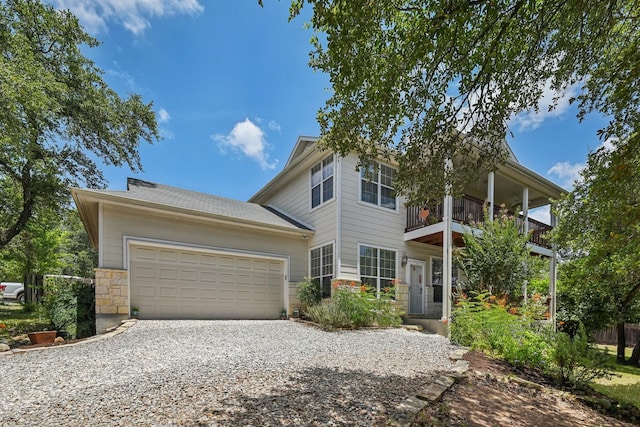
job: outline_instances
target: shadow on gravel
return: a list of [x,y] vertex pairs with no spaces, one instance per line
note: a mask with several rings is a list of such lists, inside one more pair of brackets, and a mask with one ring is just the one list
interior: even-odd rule
[[292,426],[307,425],[311,426],[340,425],[383,425],[394,413],[398,404],[422,388],[436,375],[410,378],[395,375],[381,376],[357,370],[336,370],[325,368],[314,368],[292,374],[287,381],[290,383],[280,389],[274,387],[269,395],[254,397],[242,394],[218,402],[217,408],[207,408],[200,413],[198,419],[191,421],[196,425],[233,425]]

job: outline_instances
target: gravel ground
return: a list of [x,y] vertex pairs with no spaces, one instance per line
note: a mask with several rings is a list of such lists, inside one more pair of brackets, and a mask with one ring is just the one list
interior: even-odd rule
[[444,337],[398,329],[351,331],[328,333],[307,325],[290,321],[139,321],[134,327],[119,335],[94,342],[0,357],[0,426],[43,425],[97,426],[132,425],[138,426],[213,425],[295,426],[306,425],[384,425],[400,402],[423,387],[439,372],[451,368],[449,353],[453,348]]

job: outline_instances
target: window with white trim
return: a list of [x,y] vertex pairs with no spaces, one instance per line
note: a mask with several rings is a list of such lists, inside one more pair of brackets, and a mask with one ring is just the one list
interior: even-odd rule
[[311,207],[312,209],[332,199],[333,199],[334,189],[334,165],[333,156],[329,156],[322,161],[318,163],[311,168],[311,176],[310,180],[311,194]]
[[310,277],[314,283],[318,284],[321,288],[323,298],[329,298],[331,295],[331,281],[334,274],[333,245],[332,243],[321,247],[311,249],[310,254]]
[[389,288],[393,287],[393,282],[396,276],[396,251],[367,246],[359,246],[360,270],[360,278],[362,283],[371,287],[378,293],[385,290],[385,288]]
[[[431,284],[433,288],[433,303],[443,303],[443,262],[442,258],[438,258],[432,257],[431,262]],[[455,263],[452,267],[452,291],[456,288],[459,280],[459,270]]]
[[396,211],[396,206],[397,202],[394,187],[395,169],[380,163],[375,163],[367,168],[361,168],[361,201]]

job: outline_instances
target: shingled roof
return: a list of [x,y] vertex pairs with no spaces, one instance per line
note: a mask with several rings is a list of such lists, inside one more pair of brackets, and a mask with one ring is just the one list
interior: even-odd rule
[[245,202],[142,180],[134,178],[127,178],[127,191],[117,190],[104,190],[98,189],[86,190],[74,189],[74,193],[82,192],[86,195],[93,195],[98,198],[105,196],[112,201],[131,201],[133,205],[142,203],[160,208],[175,210],[200,216],[239,221],[261,225],[271,226],[279,229],[303,231],[311,231],[311,229],[283,213],[269,207],[254,203]]

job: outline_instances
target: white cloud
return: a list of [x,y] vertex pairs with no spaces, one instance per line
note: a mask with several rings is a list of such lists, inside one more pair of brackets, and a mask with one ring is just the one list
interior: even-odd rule
[[157,115],[159,124],[160,123],[165,123],[169,121],[170,120],[170,116],[168,112],[163,108],[162,108],[158,111]]
[[221,134],[212,135],[212,139],[218,143],[218,147],[224,152],[229,148],[236,152],[240,152],[259,163],[262,169],[274,169],[276,165],[277,161],[269,162],[268,154],[266,152],[268,145],[266,140],[264,131],[253,123],[247,118],[245,121],[236,123],[231,131],[228,135],[219,135]]
[[[551,82],[548,80],[543,89],[542,97],[538,104],[538,110],[532,109],[516,115],[510,121],[510,125],[518,128],[519,131],[533,130],[539,127],[544,121],[548,119],[562,116],[570,107],[570,99],[576,95],[579,89],[579,83],[572,85],[563,93],[559,93],[551,88]],[[555,108],[550,111],[550,106],[555,104]]]
[[114,22],[122,25],[128,30],[137,35],[145,31],[151,24],[148,18],[184,14],[196,15],[204,11],[204,6],[200,4],[198,0],[103,0],[99,1],[93,0],[52,0],[58,8],[71,10],[88,32],[95,34],[107,30],[108,22]]
[[281,131],[281,127],[280,124],[279,124],[273,120],[270,120],[268,124],[268,128],[271,130],[280,132]]
[[580,179],[580,172],[584,169],[585,165],[580,163],[572,164],[568,162],[558,162],[549,169],[547,173],[548,175],[557,177],[560,185],[565,188],[572,189],[574,185],[574,183]]
[[[570,190],[574,188],[575,182],[579,182],[582,178],[580,174],[586,165],[581,163],[557,162],[548,170],[547,175],[557,177],[560,185],[565,188]],[[602,142],[602,144],[596,148],[596,152],[599,148],[604,148],[609,151],[615,148],[614,144],[617,138],[610,138]]]

